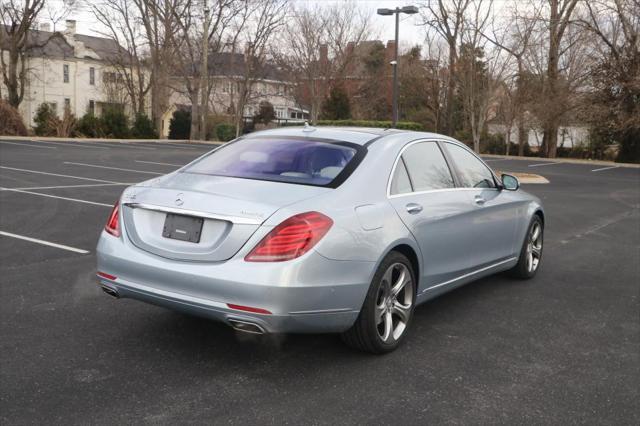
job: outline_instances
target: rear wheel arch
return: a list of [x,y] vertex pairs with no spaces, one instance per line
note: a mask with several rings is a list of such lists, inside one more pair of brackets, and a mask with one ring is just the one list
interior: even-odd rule
[[388,253],[394,252],[398,252],[404,255],[411,263],[412,268],[416,282],[414,287],[417,292],[419,280],[420,274],[420,264],[418,256],[416,252],[410,245],[406,244],[401,244],[392,248]]

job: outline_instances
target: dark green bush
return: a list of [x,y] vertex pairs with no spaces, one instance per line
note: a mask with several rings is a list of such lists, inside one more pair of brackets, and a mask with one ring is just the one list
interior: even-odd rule
[[620,148],[616,160],[618,162],[640,163],[640,128],[629,128],[619,133]]
[[331,89],[329,96],[324,101],[321,108],[321,118],[329,120],[343,120],[350,119],[351,115],[350,102],[348,95],[345,90],[338,86]]
[[258,123],[267,124],[271,122],[271,121],[275,119],[275,111],[273,106],[270,102],[266,101],[261,101],[259,104],[259,109],[258,113],[254,117],[254,123]]
[[[392,121],[357,120],[319,120],[316,125],[323,126],[323,125],[330,126],[344,126],[363,127],[386,128],[391,128]],[[397,129],[423,131],[423,125],[415,122],[398,122],[396,127]]]
[[87,113],[79,119],[75,128],[75,136],[82,137],[96,138],[103,137],[104,133],[102,127],[102,120],[94,115],[95,114]]
[[191,111],[179,109],[174,111],[173,115],[170,121],[169,132],[169,139],[173,139],[186,140],[190,139],[191,121]]
[[216,126],[216,135],[218,140],[226,142],[231,140],[235,138],[235,127],[231,124],[225,123],[221,123]]
[[131,137],[138,139],[157,139],[157,134],[154,125],[150,118],[144,114],[137,114],[133,123],[131,130]]
[[122,107],[118,106],[106,106],[102,113],[101,119],[105,136],[112,138],[124,139],[129,137],[129,128],[128,119]]
[[57,123],[59,120],[53,106],[49,103],[44,102],[38,107],[34,119],[35,126],[33,128],[36,135],[41,136],[55,136],[56,134]]

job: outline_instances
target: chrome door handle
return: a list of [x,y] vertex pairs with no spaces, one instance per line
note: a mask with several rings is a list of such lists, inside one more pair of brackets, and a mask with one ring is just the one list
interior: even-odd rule
[[408,213],[412,214],[416,214],[421,212],[423,209],[424,208],[420,205],[415,203],[410,203],[406,205],[406,209]]
[[485,201],[485,199],[480,196],[475,196],[474,202],[479,205],[484,205]]

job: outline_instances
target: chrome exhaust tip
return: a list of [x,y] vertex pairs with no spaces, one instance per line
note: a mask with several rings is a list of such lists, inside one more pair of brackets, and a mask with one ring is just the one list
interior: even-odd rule
[[250,322],[240,320],[232,319],[228,319],[229,322],[233,329],[246,333],[257,334],[265,334],[265,331],[263,327],[257,324]]
[[109,287],[103,286],[101,286],[102,290],[107,294],[115,298],[120,298],[119,293],[114,289]]

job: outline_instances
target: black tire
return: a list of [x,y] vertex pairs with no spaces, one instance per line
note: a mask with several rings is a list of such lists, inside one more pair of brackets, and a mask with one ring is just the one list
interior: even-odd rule
[[[405,337],[411,321],[415,304],[417,283],[411,262],[402,254],[398,252],[391,252],[381,263],[374,276],[358,318],[352,327],[341,335],[343,340],[350,346],[356,349],[376,354],[381,354],[393,351],[401,344]],[[402,276],[406,277],[409,273],[409,280],[403,285],[401,290],[393,297],[394,288],[400,288],[399,282],[403,281]],[[387,328],[388,320],[391,325]],[[398,287],[391,284],[396,283]],[[399,335],[395,336],[398,330]],[[387,336],[386,341],[383,336]]]
[[[518,262],[515,267],[510,270],[511,275],[520,279],[530,279],[534,277],[541,266],[543,249],[544,224],[540,216],[534,215],[528,227],[520,252]],[[532,239],[532,234],[537,226],[539,229],[539,249],[539,254],[537,258],[537,262],[532,269],[529,265],[530,250],[532,251],[531,255],[533,256]]]

